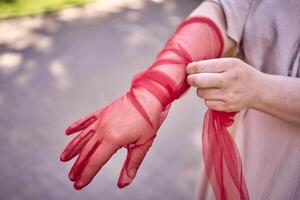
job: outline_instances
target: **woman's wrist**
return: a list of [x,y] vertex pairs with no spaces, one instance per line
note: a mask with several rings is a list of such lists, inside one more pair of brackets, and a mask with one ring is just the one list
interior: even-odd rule
[[266,101],[267,95],[269,95],[270,89],[270,79],[269,74],[267,74],[257,70],[255,70],[255,80],[253,84],[257,85],[256,86],[256,90],[254,90],[253,100],[250,104],[249,107],[257,110],[261,110],[264,106],[264,102]]

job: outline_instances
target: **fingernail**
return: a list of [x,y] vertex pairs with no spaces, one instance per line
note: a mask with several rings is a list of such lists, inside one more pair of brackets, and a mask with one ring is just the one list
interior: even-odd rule
[[191,66],[196,64],[198,62],[192,62],[188,63],[188,66]]
[[124,173],[119,180],[118,184],[117,184],[119,188],[123,188],[129,185],[133,180],[133,178],[130,178],[128,174],[125,171],[125,175]]
[[186,73],[190,74],[191,72],[191,68],[193,64],[194,63],[191,63],[187,65],[186,69]]
[[83,187],[83,185],[79,182],[75,182],[74,187],[76,190],[81,190]]
[[75,127],[76,126],[72,125],[68,127],[65,132],[66,135],[69,135],[73,133]]
[[117,186],[121,189],[129,185],[130,183],[131,182],[126,183],[122,182],[118,182]]
[[68,175],[70,180],[73,181],[75,180],[73,172],[70,172],[69,175]]
[[70,135],[72,130],[71,126],[70,128],[69,126],[65,131],[66,136],[67,135]]
[[65,156],[66,155],[62,154],[60,156],[60,161],[64,162],[65,160]]

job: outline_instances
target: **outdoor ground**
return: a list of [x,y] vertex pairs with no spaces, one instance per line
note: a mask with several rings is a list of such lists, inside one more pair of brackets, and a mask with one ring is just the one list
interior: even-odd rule
[[181,20],[200,3],[196,0],[185,1],[179,0],[125,0],[115,1],[104,0],[81,8],[72,8],[53,14],[0,21],[0,189],[0,200],[7,200],[97,200],[155,200],[190,200],[195,198],[197,181],[201,160],[201,127],[205,108],[203,103],[192,90],[186,96],[174,103],[169,115],[162,127],[135,180],[128,188],[121,190],[116,187],[118,175],[125,157],[125,150],[119,152],[101,171],[90,185],[81,191],[76,191],[67,177],[72,162],[66,163],[59,162],[59,155],[70,139],[64,135],[64,130],[69,123],[105,105],[121,95],[129,88],[131,77],[151,64],[156,54]]

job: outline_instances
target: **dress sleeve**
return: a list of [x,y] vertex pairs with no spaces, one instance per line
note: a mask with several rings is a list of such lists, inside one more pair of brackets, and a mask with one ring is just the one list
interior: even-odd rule
[[222,7],[222,8],[224,12],[226,20],[226,29],[227,35],[239,44],[240,44],[241,40],[242,40],[244,28],[247,20],[248,15],[250,11],[252,3],[255,0],[207,0],[218,4]]

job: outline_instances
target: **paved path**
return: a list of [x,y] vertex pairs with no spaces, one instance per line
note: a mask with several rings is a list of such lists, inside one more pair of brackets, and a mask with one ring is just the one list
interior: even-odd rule
[[72,162],[65,164],[59,162],[59,154],[69,140],[63,133],[67,125],[72,121],[108,103],[126,91],[133,75],[151,64],[155,56],[175,27],[200,1],[190,1],[172,0],[162,1],[122,0],[116,6],[107,0],[102,0],[103,4],[88,6],[84,8],[68,9],[59,13],[42,16],[0,21],[0,181],[0,199],[7,200],[19,199],[26,200],[62,200],[71,199],[86,200],[90,199],[113,200],[121,199],[136,200],[189,200],[195,198],[196,184],[201,159],[200,142],[201,124],[204,112],[203,103],[191,92],[179,101],[175,102],[166,121],[160,130],[157,139],[145,160],[134,183],[124,190],[119,190],[116,185],[119,172],[126,153],[122,151],[109,162],[86,189],[79,192],[74,190],[67,177]]

